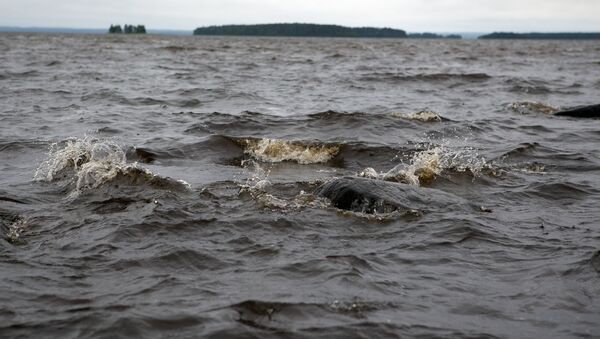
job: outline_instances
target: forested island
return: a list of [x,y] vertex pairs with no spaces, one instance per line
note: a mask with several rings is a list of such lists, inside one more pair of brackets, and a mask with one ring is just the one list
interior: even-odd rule
[[108,33],[113,34],[146,34],[146,30],[144,25],[135,25],[137,26],[125,24],[123,28],[119,25],[111,25],[108,31]]
[[419,39],[462,39],[462,36],[457,34],[442,35],[434,33],[411,33],[406,37],[410,38]]
[[263,36],[279,36],[302,37],[345,37],[378,38],[406,38],[408,34],[403,30],[388,28],[360,27],[348,27],[336,25],[304,24],[302,23],[283,23],[279,24],[234,25],[200,27],[194,30],[194,35],[208,35]]
[[600,33],[523,33],[501,32],[495,32],[490,34],[489,34],[478,37],[478,39],[527,39],[558,40],[560,39],[565,40],[591,40],[600,39]]

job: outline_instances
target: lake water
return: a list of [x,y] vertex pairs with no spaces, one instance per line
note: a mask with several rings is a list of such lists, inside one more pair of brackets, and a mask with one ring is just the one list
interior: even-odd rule
[[[600,45],[593,41],[496,41],[129,36],[2,33],[0,41],[0,337],[114,338],[149,337],[362,338],[392,337],[507,338],[592,338],[600,334],[600,120],[551,116],[556,109],[600,102]],[[350,208],[341,209],[319,193],[319,186],[341,177],[372,184],[374,197],[390,194],[403,201],[401,208],[377,208],[358,199]]]

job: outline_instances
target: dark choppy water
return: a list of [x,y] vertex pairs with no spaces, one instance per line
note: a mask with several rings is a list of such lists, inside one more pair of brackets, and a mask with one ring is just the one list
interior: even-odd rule
[[[254,337],[337,338],[362,337],[598,337],[600,330],[600,150],[600,121],[553,117],[547,113],[555,108],[600,102],[600,46],[597,42],[533,41],[467,41],[83,36],[73,35],[1,34],[0,41],[0,335],[4,337]],[[351,211],[334,208],[329,199],[313,194],[322,183],[344,175],[373,188],[372,195],[401,200],[403,206],[354,203]]]

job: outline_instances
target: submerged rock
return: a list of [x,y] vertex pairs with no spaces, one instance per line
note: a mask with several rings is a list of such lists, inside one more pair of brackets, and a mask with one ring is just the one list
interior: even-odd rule
[[315,194],[329,199],[334,207],[345,210],[362,213],[373,214],[391,213],[396,211],[405,212],[415,210],[423,211],[432,210],[445,210],[469,205],[463,199],[448,193],[435,189],[414,187],[410,185],[367,178],[345,177],[332,180],[322,185],[316,189]]

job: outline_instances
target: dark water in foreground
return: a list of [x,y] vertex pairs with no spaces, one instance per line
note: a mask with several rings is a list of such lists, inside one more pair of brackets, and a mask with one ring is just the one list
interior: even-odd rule
[[[560,118],[547,114],[555,108],[600,102],[600,45],[596,42],[537,41],[415,41],[415,40],[200,38],[0,34],[0,337],[293,337],[293,338],[414,337],[491,338],[548,338],[598,337],[600,332],[600,121]],[[312,193],[331,178],[363,176],[372,193],[394,195],[401,188],[406,209],[335,209],[328,199]],[[375,188],[388,184],[393,192],[379,192]]]

